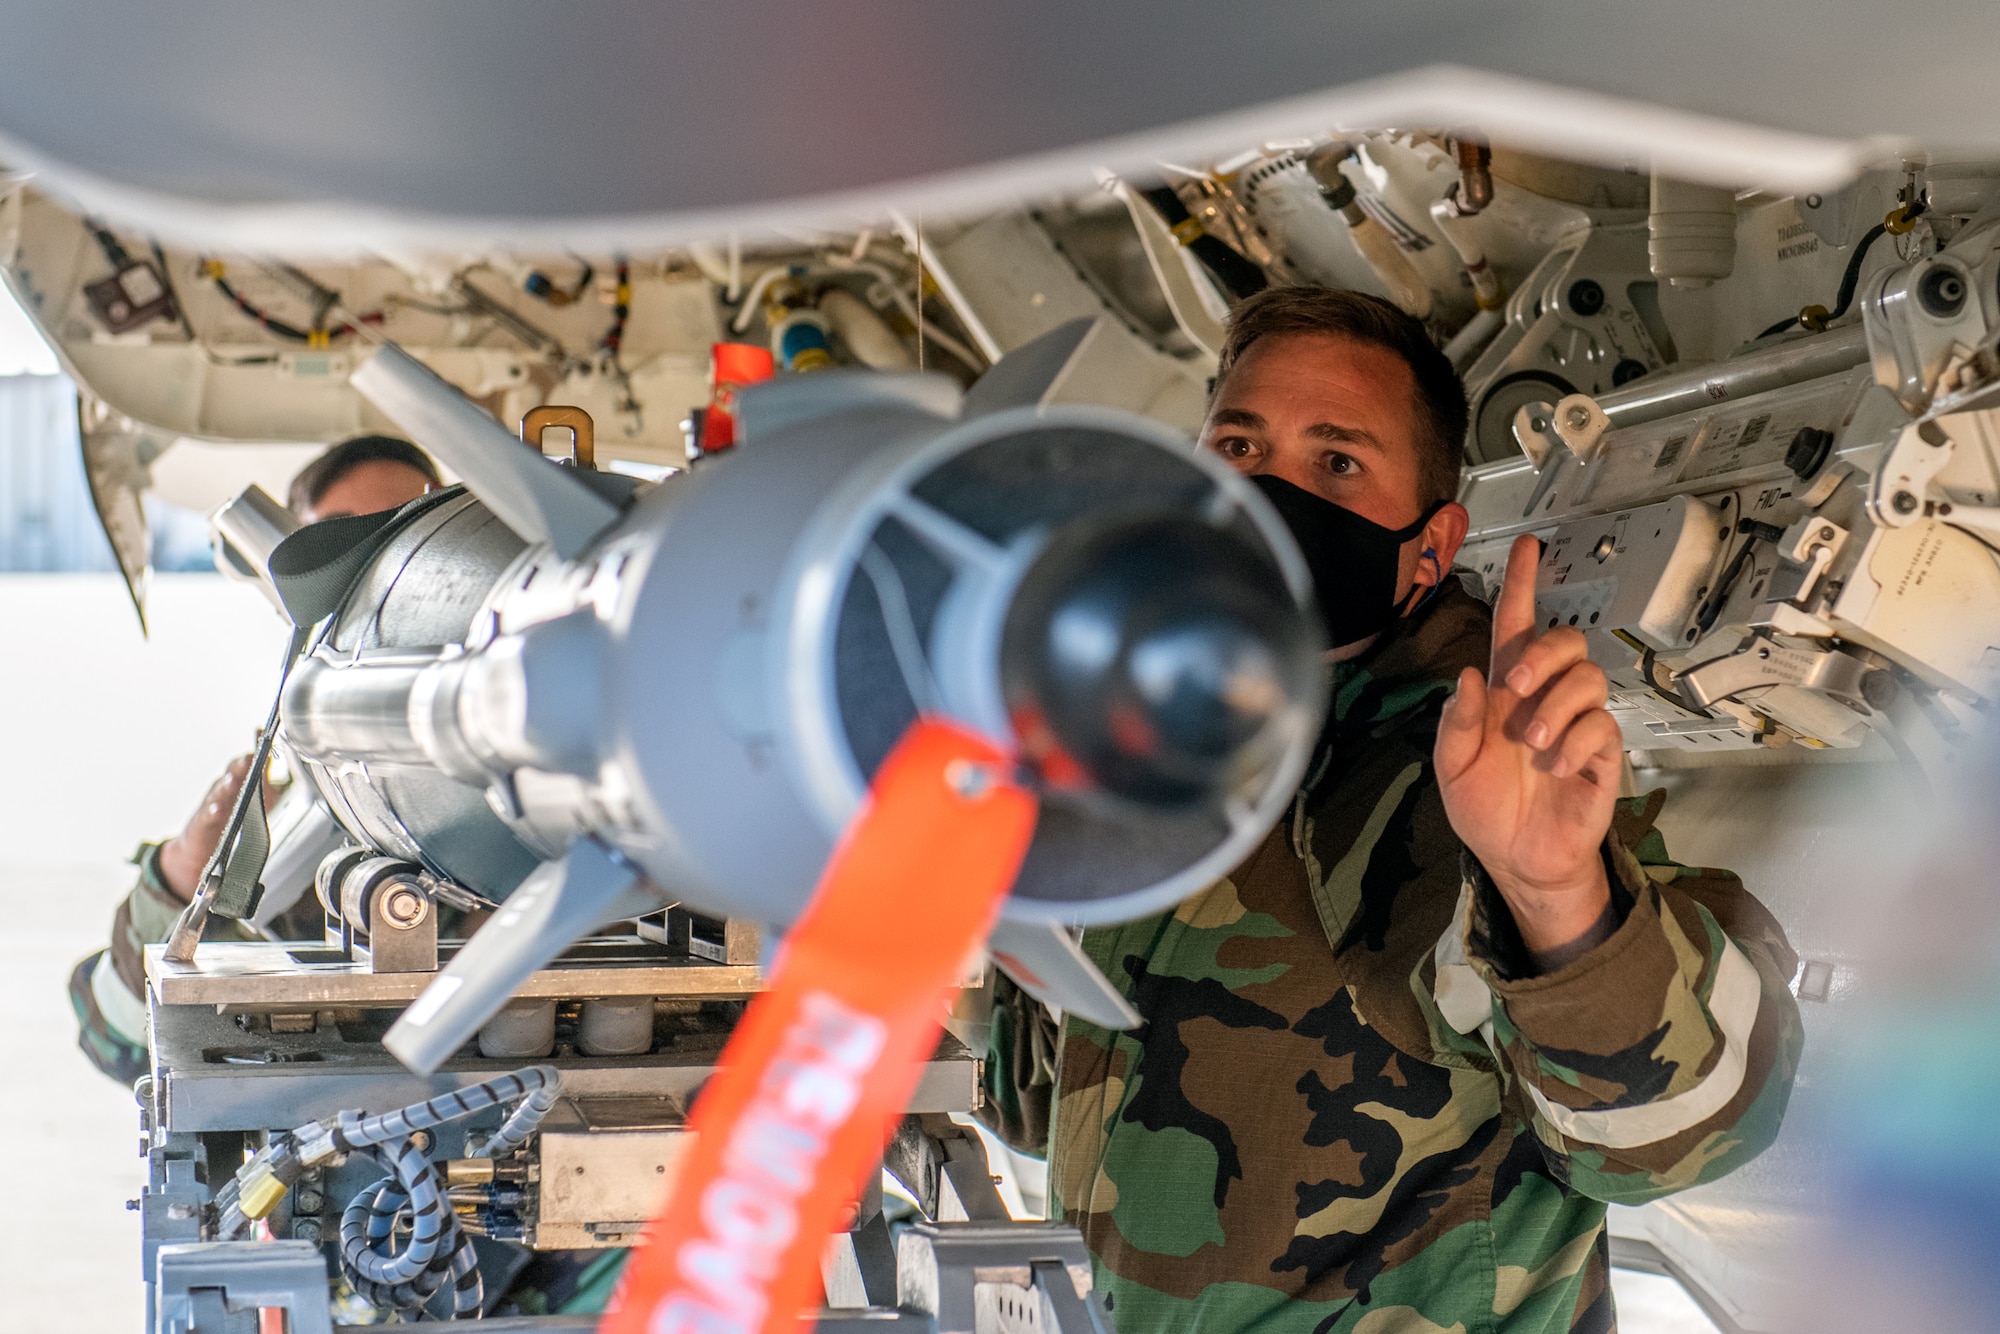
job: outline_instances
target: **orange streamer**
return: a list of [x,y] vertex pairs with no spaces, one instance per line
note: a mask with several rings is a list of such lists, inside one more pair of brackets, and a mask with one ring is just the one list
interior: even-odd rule
[[1034,795],[1012,782],[1009,759],[980,736],[948,723],[925,719],[912,727],[877,772],[867,803],[836,849],[808,908],[787,936],[765,991],[748,1008],[689,1121],[694,1140],[664,1208],[645,1232],[602,1329],[606,1334],[754,1334],[795,1330],[800,1311],[819,1296],[821,1255],[876,1167],[938,1038],[943,1004],[974,947],[985,938],[1026,854],[1038,812]]

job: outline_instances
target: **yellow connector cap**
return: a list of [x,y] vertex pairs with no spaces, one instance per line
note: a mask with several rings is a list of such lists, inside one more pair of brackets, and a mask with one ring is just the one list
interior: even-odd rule
[[250,1178],[242,1187],[239,1194],[239,1209],[247,1219],[260,1219],[268,1215],[282,1199],[288,1187],[266,1166],[260,1165],[254,1169]]

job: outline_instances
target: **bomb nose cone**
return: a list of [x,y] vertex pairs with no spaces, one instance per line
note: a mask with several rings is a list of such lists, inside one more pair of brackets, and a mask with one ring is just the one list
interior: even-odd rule
[[1010,609],[1002,639],[1002,684],[1024,756],[1053,785],[1103,791],[1151,805],[1175,806],[1214,801],[1266,766],[1284,746],[1287,730],[1312,717],[1312,694],[1321,688],[1318,631],[1269,560],[1242,540],[1190,519],[1157,519],[1077,526],[1057,536],[1029,570]]

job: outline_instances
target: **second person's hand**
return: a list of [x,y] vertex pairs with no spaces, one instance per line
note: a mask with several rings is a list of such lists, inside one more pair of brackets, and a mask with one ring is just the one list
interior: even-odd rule
[[[211,787],[180,833],[160,846],[158,864],[161,878],[172,893],[183,901],[191,900],[198,886],[199,879],[219,841],[253,758],[250,754],[236,757]],[[267,782],[262,795],[267,809],[273,800],[273,794]]]

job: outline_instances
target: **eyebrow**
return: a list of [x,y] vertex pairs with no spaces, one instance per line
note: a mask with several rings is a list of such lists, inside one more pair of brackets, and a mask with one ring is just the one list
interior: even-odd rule
[[[1304,434],[1311,438],[1331,443],[1360,444],[1379,449],[1383,448],[1380,439],[1364,429],[1323,422],[1305,428]],[[1212,426],[1232,426],[1255,430],[1265,429],[1268,425],[1262,416],[1249,410],[1237,408],[1223,408],[1215,411],[1210,420]]]
[[1381,441],[1370,432],[1363,429],[1322,422],[1305,428],[1304,434],[1308,437],[1333,443],[1362,444],[1379,450],[1383,447]]

